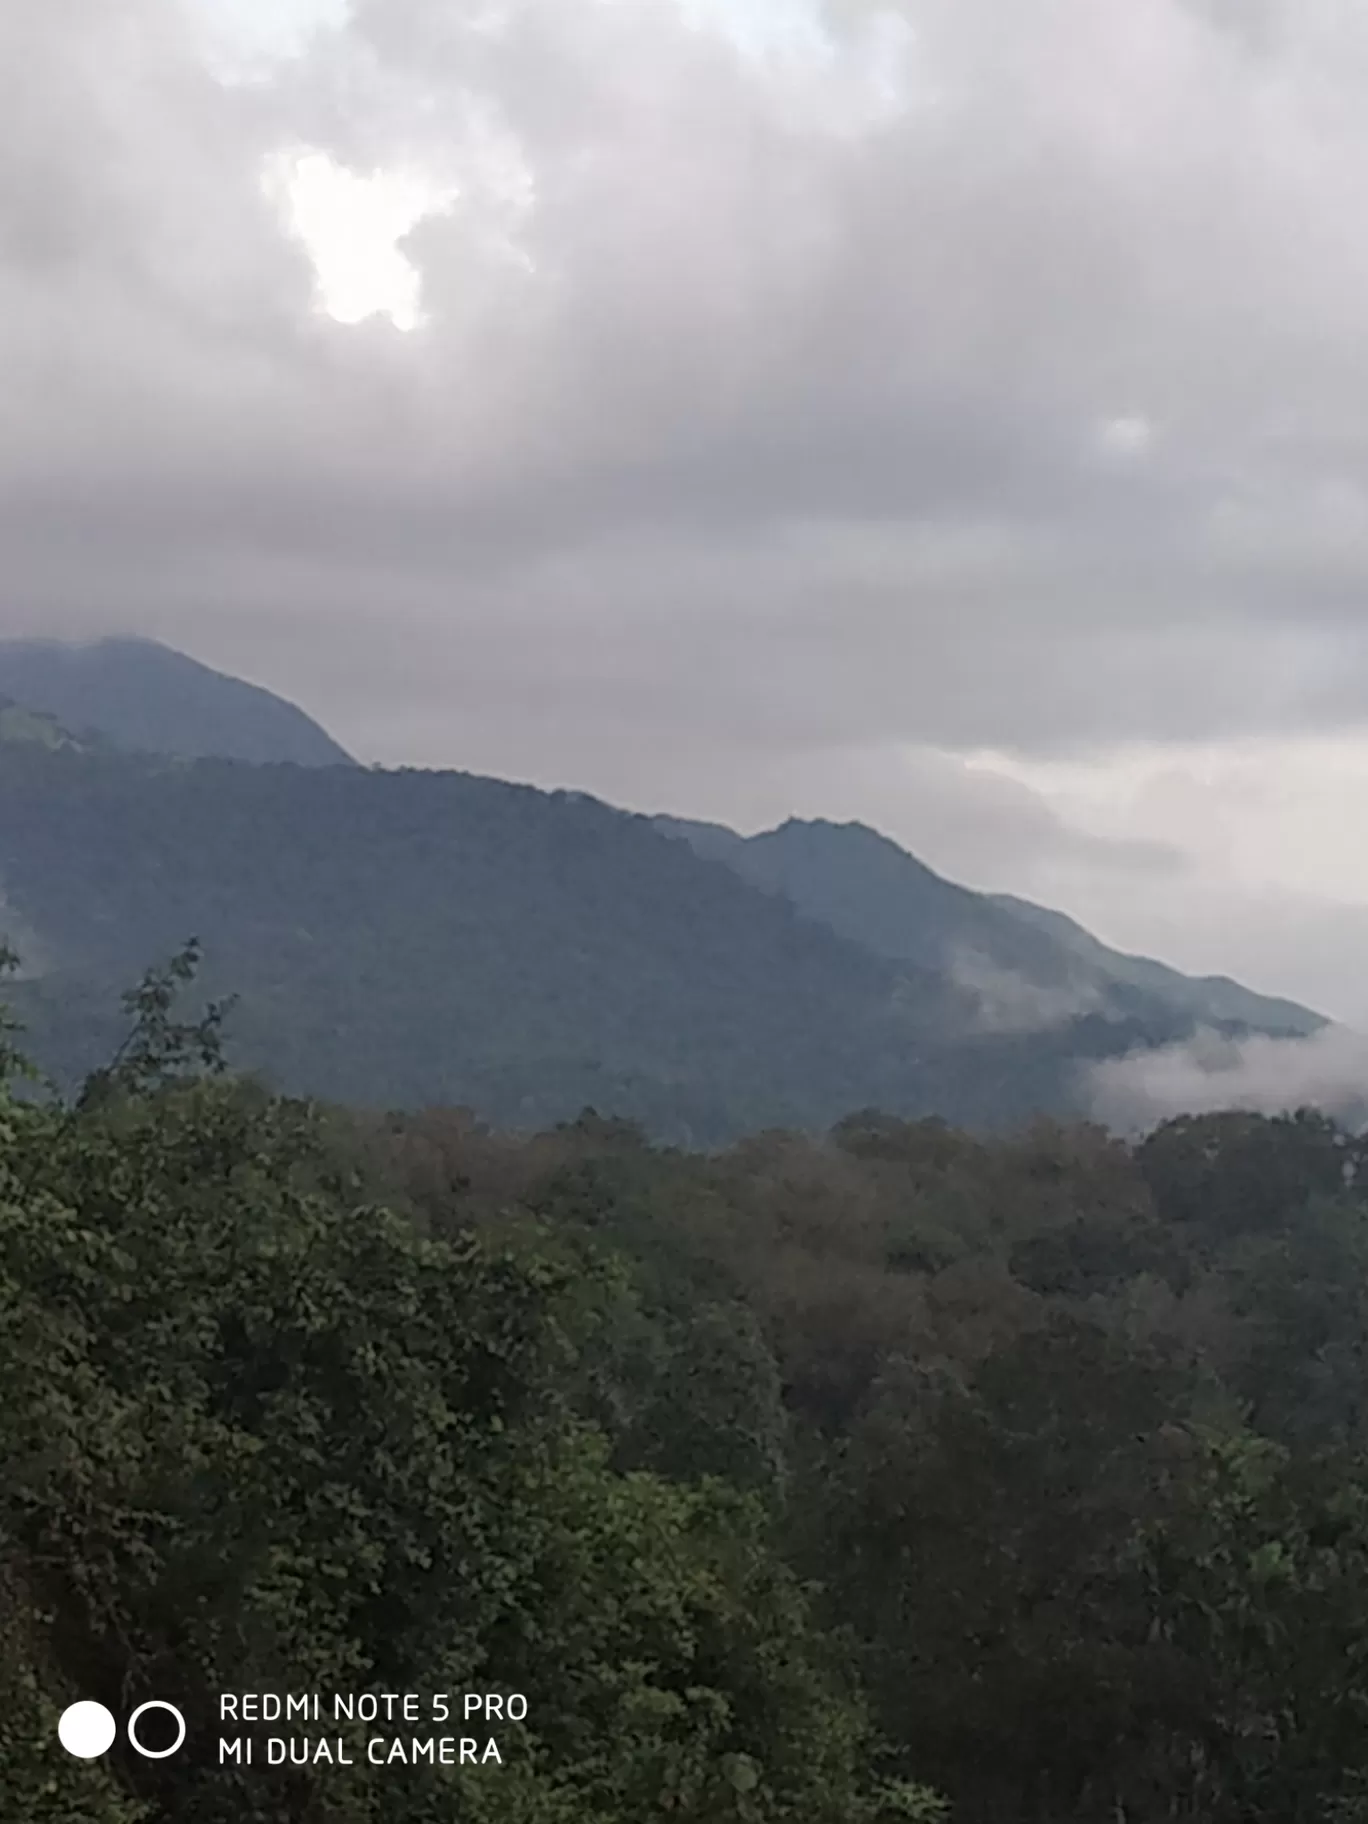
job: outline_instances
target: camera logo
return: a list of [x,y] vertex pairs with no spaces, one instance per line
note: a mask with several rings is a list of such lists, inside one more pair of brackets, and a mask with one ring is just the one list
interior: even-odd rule
[[[184,1743],[186,1732],[185,1718],[175,1706],[162,1700],[150,1700],[139,1705],[128,1719],[126,1726],[127,1739],[137,1753],[147,1759],[160,1760],[177,1752]],[[106,1753],[112,1745],[117,1732],[117,1724],[111,1711],[100,1703],[86,1700],[70,1705],[59,1719],[58,1736],[62,1746],[73,1756],[82,1759],[94,1759]],[[137,1725],[147,1712],[166,1712],[174,1719],[178,1733],[170,1747],[155,1749],[145,1746],[138,1738]]]

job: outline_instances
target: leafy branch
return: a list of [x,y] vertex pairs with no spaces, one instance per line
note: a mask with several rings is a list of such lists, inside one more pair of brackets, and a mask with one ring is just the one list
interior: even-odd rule
[[223,1052],[223,1029],[238,997],[211,1002],[198,1020],[187,1022],[172,1018],[181,992],[195,981],[203,956],[198,939],[192,937],[165,966],[148,969],[138,986],[122,996],[122,1005],[132,1020],[132,1026],[109,1064],[88,1076],[77,1105],[84,1109],[114,1093],[146,1096],[173,1081],[200,1074],[222,1075],[227,1068]]

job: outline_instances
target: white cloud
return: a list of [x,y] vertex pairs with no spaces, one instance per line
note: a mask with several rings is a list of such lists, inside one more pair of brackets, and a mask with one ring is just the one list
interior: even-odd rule
[[1273,1115],[1311,1106],[1361,1125],[1368,1114],[1368,1038],[1343,1027],[1329,1027],[1307,1039],[1252,1038],[1233,1042],[1209,1033],[1186,1045],[1095,1065],[1089,1074],[1093,1116],[1118,1131],[1144,1131],[1177,1114],[1245,1109]]
[[1096,833],[1177,842],[1230,887],[1256,892],[1311,887],[1328,903],[1368,905],[1368,849],[1356,836],[1368,794],[1368,733],[1249,737],[1222,741],[1129,744],[1063,761],[999,755],[980,756],[979,764],[1038,793],[1071,825]]
[[326,153],[299,151],[278,156],[268,169],[267,186],[308,251],[316,270],[320,307],[341,323],[357,323],[372,315],[386,315],[400,330],[412,330],[421,322],[419,274],[399,250],[398,244],[423,218],[449,210],[458,192],[438,189],[423,176],[392,170],[359,175],[337,164]]

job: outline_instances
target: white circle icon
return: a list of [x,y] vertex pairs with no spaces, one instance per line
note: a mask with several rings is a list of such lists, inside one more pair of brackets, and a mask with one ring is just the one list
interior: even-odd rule
[[[186,1728],[184,1717],[174,1705],[161,1700],[150,1700],[138,1706],[128,1720],[126,1730],[128,1739],[133,1748],[144,1758],[155,1759],[166,1758],[179,1750],[185,1740]],[[135,1734],[135,1724],[147,1711],[164,1710],[175,1718],[179,1732],[171,1747],[159,1750],[152,1750],[141,1745]]]
[[106,1707],[95,1701],[81,1701],[70,1706],[63,1712],[58,1725],[59,1740],[68,1753],[78,1758],[93,1759],[105,1754],[112,1744],[116,1733],[115,1719]]

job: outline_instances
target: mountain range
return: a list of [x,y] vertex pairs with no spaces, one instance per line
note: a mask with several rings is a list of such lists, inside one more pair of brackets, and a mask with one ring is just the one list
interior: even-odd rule
[[543,1125],[593,1105],[684,1144],[713,1144],[764,1126],[821,1127],[868,1105],[990,1128],[1081,1106],[1088,1063],[1188,1038],[1195,1032],[1306,1034],[1326,1023],[1310,1010],[1109,950],[1058,912],[956,886],[868,827],[796,820],[749,839],[721,826],[634,815],[575,792],[547,792],[463,773],[361,768],[295,707],[155,645],[120,641],[79,652],[0,644],[0,927],[25,960],[11,991],[41,1064],[68,1082],[98,1064],[119,1039],[119,991],[194,934],[205,948],[204,992],[238,994],[232,1057],[297,1092],[379,1107],[458,1103],[506,1125]]
[[656,827],[687,841],[702,856],[723,861],[758,887],[786,898],[808,915],[890,961],[912,963],[941,973],[967,990],[978,1001],[978,1023],[983,1031],[1037,1030],[1075,1014],[1099,1014],[1112,1020],[1146,1016],[1157,1005],[1212,1027],[1231,1023],[1278,1036],[1307,1036],[1327,1023],[1321,1016],[1291,1001],[1254,993],[1226,977],[1189,977],[1161,963],[1109,949],[1067,916],[1013,896],[978,893],[947,880],[883,835],[859,823],[791,820],[776,829],[746,839],[723,825],[657,816]]

